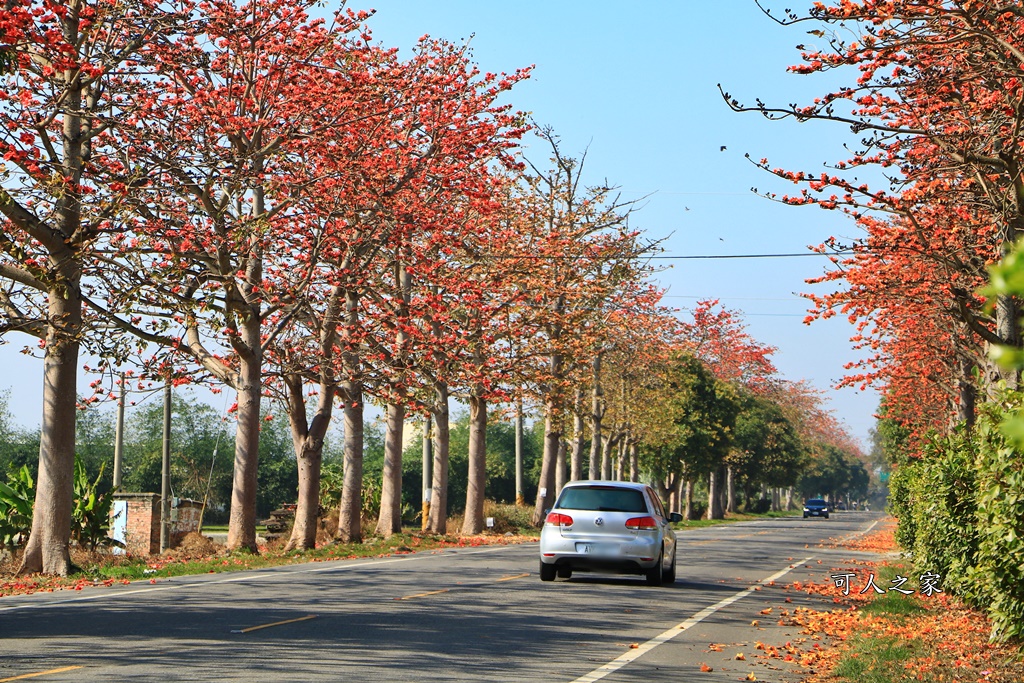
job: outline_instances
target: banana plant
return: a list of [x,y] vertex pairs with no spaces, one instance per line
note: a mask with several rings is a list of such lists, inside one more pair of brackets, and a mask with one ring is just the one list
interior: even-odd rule
[[109,519],[113,501],[113,491],[100,492],[99,487],[105,468],[105,464],[101,465],[99,472],[94,480],[90,480],[84,464],[76,454],[74,485],[74,505],[72,521],[72,537],[81,546],[93,550],[100,546],[113,546],[124,547],[121,542],[108,537]]
[[27,465],[23,465],[18,471],[8,474],[8,482],[0,482],[0,547],[12,550],[27,539],[31,526],[33,501],[35,497],[35,482]]

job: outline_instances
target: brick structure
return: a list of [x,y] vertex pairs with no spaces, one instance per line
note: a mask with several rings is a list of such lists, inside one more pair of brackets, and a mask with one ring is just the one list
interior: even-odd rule
[[[126,551],[131,554],[143,556],[157,554],[160,550],[161,514],[160,495],[155,493],[115,493],[115,510],[117,501],[126,503],[125,540]],[[187,499],[174,499],[171,514],[170,547],[175,547],[188,533],[199,530],[199,522],[202,506],[200,502]]]
[[124,540],[128,554],[145,556],[158,553],[160,542],[160,495],[155,493],[119,493],[114,494],[115,504],[122,501],[126,503],[126,522],[122,523],[125,529]]

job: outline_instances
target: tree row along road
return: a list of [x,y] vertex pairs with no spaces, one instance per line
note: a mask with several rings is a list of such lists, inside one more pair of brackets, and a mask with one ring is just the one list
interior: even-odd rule
[[[675,681],[699,670],[711,642],[743,646],[756,640],[793,638],[794,629],[775,625],[775,617],[759,628],[750,624],[761,608],[782,602],[781,584],[793,581],[829,583],[829,567],[857,555],[830,547],[828,540],[862,533],[878,520],[878,513],[838,513],[830,520],[777,519],[680,532],[678,581],[672,586],[650,588],[640,578],[578,573],[571,579],[542,584],[538,578],[536,544],[439,551],[366,560],[306,564],[243,573],[182,577],[108,588],[11,597],[0,600],[0,680],[81,681],[105,680],[274,681],[342,680],[375,681]],[[758,680],[797,681],[795,671],[779,668],[769,675],[752,661],[710,674],[701,681],[732,680],[756,670]]]

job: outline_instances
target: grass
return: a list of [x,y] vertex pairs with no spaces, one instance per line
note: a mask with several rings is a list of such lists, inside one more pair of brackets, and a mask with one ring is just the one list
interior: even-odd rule
[[889,683],[905,680],[905,663],[921,656],[925,652],[923,643],[916,640],[908,640],[897,637],[881,637],[879,638],[859,638],[854,641],[851,649],[831,673],[841,680],[854,681],[858,683]]

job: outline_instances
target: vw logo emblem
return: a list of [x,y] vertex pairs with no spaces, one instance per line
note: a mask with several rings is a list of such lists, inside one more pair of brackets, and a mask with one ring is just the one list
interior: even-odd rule
[[603,518],[599,517],[595,519],[595,525],[599,526],[603,526],[604,522]]

